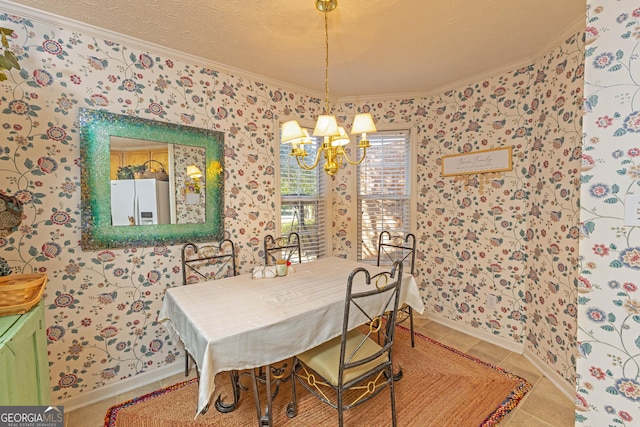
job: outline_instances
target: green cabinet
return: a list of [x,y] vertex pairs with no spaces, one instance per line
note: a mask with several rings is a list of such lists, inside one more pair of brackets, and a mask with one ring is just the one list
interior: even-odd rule
[[50,386],[45,329],[43,300],[26,314],[0,317],[0,406],[17,405],[30,406],[49,405],[51,400]]

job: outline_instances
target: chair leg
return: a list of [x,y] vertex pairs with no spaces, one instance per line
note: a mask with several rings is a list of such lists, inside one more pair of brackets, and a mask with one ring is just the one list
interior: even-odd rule
[[341,385],[339,388],[337,392],[337,403],[336,403],[338,414],[338,425],[339,427],[343,427],[344,423],[344,390]]
[[294,418],[297,414],[297,405],[296,382],[296,377],[295,373],[297,358],[296,360],[295,356],[292,362],[291,373],[290,379],[292,384],[292,402],[287,405],[286,414],[288,418]]
[[270,365],[267,365],[265,371],[266,402],[265,406],[264,415],[262,410],[258,390],[258,380],[255,368],[251,369],[252,384],[253,388],[255,404],[258,417],[258,424],[262,427],[273,427],[272,406],[272,400],[273,396],[271,390],[271,369]]
[[411,340],[411,344],[412,348],[415,347],[414,332],[414,327],[413,310],[411,306],[409,306],[408,309],[410,325]]
[[189,366],[190,356],[186,351],[185,354],[185,376],[186,378],[189,374]]
[[390,366],[389,371],[390,375],[391,373],[391,377],[389,381],[389,385],[391,402],[392,420],[392,427],[396,427],[397,424],[396,419],[396,415],[395,394],[394,381],[392,369]]

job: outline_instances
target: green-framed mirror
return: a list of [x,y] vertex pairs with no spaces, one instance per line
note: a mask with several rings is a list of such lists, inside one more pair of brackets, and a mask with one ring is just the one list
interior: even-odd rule
[[223,169],[224,133],[220,132],[82,108],[79,114],[81,167],[82,248],[86,250],[178,244],[186,242],[216,241],[222,238],[224,227],[224,174]]

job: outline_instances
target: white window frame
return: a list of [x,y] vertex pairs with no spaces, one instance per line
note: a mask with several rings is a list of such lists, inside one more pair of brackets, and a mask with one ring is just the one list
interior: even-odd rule
[[[409,132],[409,143],[408,178],[408,217],[405,221],[409,222],[405,228],[405,232],[415,234],[416,230],[417,206],[416,207],[417,180],[416,139],[417,131],[415,127],[393,127],[377,126],[379,133],[386,132]],[[359,185],[358,169],[354,181],[355,207],[357,211],[356,234],[356,241],[357,243],[356,252],[357,261],[376,264],[376,258],[362,260],[362,240],[361,219]],[[374,138],[376,134],[370,134],[369,139]],[[388,199],[382,196],[378,199]],[[375,251],[377,247],[371,249]]]

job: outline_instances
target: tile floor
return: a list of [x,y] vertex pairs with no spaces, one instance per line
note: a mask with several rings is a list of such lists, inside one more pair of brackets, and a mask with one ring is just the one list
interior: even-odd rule
[[[523,356],[501,348],[424,318],[415,318],[415,329],[422,334],[485,361],[502,367],[508,371],[525,378],[533,385],[532,389],[512,412],[505,417],[500,424],[501,427],[574,427],[574,403],[564,395],[529,362]],[[100,427],[104,425],[104,416],[109,408],[118,403],[163,387],[169,386],[185,379],[184,374],[174,376],[71,412],[65,415],[65,427]]]

